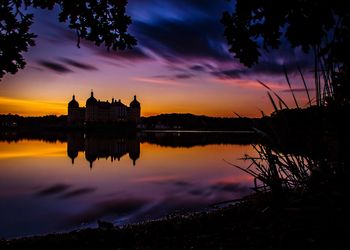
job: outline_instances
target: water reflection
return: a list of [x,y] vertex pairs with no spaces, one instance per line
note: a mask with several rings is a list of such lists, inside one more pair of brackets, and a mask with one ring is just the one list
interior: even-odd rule
[[67,155],[71,160],[73,165],[75,159],[80,151],[85,153],[85,158],[90,164],[90,168],[92,168],[95,161],[101,158],[105,158],[106,159],[110,158],[112,162],[116,160],[120,161],[123,156],[127,154],[132,161],[134,166],[136,165],[136,161],[140,156],[140,141],[137,137],[133,138],[108,137],[96,135],[89,135],[69,134],[67,140]]
[[[222,159],[241,165],[246,164],[238,159],[246,153],[252,155],[252,148],[248,145],[242,145],[250,135],[225,134],[173,133],[144,133],[123,136],[115,134],[85,134],[78,133],[38,136],[34,139],[13,134],[0,141],[0,237],[11,237],[60,231],[89,226],[95,226],[98,219],[108,220],[116,224],[122,224],[157,218],[178,210],[190,210],[204,208],[213,203],[238,198],[251,192],[252,178],[241,171],[226,164]],[[87,171],[90,164],[93,171]],[[137,164],[136,168],[132,165]]]
[[79,152],[84,152],[86,159],[89,163],[91,169],[95,161],[101,158],[110,159],[111,161],[120,160],[124,155],[128,155],[134,166],[136,165],[136,161],[140,158],[140,142],[146,142],[166,147],[183,147],[188,148],[196,146],[203,146],[213,144],[249,144],[252,140],[253,133],[247,132],[234,133],[222,132],[209,133],[205,132],[179,132],[169,131],[167,132],[147,132],[129,135],[113,134],[109,135],[92,133],[88,134],[76,133],[71,133],[67,134],[67,154],[73,164],[76,157],[78,156]]

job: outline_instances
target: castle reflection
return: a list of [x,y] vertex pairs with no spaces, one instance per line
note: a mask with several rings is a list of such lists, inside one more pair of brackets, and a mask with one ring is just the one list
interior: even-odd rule
[[90,164],[90,168],[92,168],[95,161],[101,158],[105,158],[106,159],[110,158],[112,162],[116,160],[120,160],[124,155],[128,154],[135,167],[137,159],[140,157],[140,142],[138,138],[122,138],[108,137],[96,135],[76,134],[68,135],[67,142],[67,154],[72,161],[72,165],[79,152],[85,152],[85,158]]
[[[67,142],[67,155],[72,161],[72,165],[78,156],[79,152],[84,152],[86,160],[90,163],[91,169],[95,161],[101,158],[110,159],[112,161],[119,160],[127,154],[135,166],[140,155],[140,143],[156,144],[162,147],[187,148],[217,144],[223,144],[230,145],[234,144],[245,145],[258,141],[256,135],[250,131],[231,131],[226,132],[220,131],[215,132],[211,131],[140,131],[136,132],[132,130],[115,131],[110,129],[106,130],[89,131],[83,132],[77,131],[35,130],[26,128],[15,130],[0,130],[0,141],[13,142],[17,143],[22,140],[39,140],[52,143],[63,142]],[[35,151],[35,147],[31,150]]]

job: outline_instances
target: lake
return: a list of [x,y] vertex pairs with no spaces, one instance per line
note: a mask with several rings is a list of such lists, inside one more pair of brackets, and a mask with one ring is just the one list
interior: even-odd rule
[[91,135],[81,134],[47,135],[36,138],[11,134],[6,137],[2,136],[0,142],[0,237],[9,238],[54,232],[63,232],[86,227],[96,227],[96,221],[100,219],[112,222],[118,225],[133,223],[160,218],[168,214],[206,209],[212,204],[242,197],[250,193],[253,184],[252,177],[223,161],[225,160],[241,166],[247,166],[249,163],[239,159],[246,154],[254,155],[253,149],[247,141],[248,133],[213,133],[153,132],[131,136]]

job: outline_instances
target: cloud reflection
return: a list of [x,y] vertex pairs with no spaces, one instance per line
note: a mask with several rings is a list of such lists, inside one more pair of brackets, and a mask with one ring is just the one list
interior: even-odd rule
[[37,192],[36,191],[36,195],[41,197],[50,196],[54,196],[60,194],[59,198],[65,199],[72,198],[88,194],[93,192],[97,189],[93,187],[90,187],[78,188],[71,190],[67,191],[73,186],[66,184],[62,183],[59,183],[52,185],[42,189]]
[[58,183],[43,189],[38,192],[37,193],[38,196],[47,196],[54,195],[65,192],[69,187],[70,189],[70,185],[65,184],[61,183]]
[[93,192],[97,189],[95,188],[88,187],[86,188],[82,188],[73,190],[69,192],[62,194],[61,198],[66,199],[75,197],[85,195]]
[[149,203],[149,201],[145,199],[141,198],[133,198],[129,199],[117,199],[107,200],[96,203],[91,207],[84,212],[75,215],[67,219],[65,223],[67,226],[71,225],[75,225],[83,223],[89,223],[94,222],[104,217],[114,215],[117,219],[119,215],[120,216],[124,216],[128,214],[132,214],[141,209]]

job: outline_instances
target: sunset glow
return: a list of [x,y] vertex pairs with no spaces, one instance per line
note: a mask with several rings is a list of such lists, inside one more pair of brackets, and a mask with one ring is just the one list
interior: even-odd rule
[[[143,117],[165,113],[191,113],[199,115],[234,117],[234,113],[249,117],[260,117],[260,109],[269,114],[273,109],[266,95],[266,89],[256,81],[264,81],[269,87],[283,95],[286,102],[293,104],[290,93],[283,93],[288,89],[282,69],[282,65],[292,65],[309,60],[300,50],[285,49],[281,52],[271,53],[263,57],[260,65],[251,69],[245,68],[229,53],[223,33],[224,28],[219,22],[222,12],[231,8],[229,2],[199,4],[189,3],[186,9],[180,8],[181,4],[176,1],[154,1],[155,4],[147,4],[143,1],[129,0],[128,11],[133,21],[129,31],[138,39],[138,45],[132,50],[120,52],[107,52],[105,48],[83,41],[80,49],[76,47],[75,32],[67,28],[65,24],[59,23],[56,16],[59,10],[49,11],[33,10],[36,18],[32,31],[37,34],[37,45],[24,54],[27,62],[26,68],[15,75],[6,75],[0,83],[0,114],[17,114],[25,116],[60,115],[67,115],[67,105],[74,93],[80,105],[84,106],[92,88],[97,98],[103,100],[120,99],[128,105],[136,93],[141,103]],[[291,66],[291,78],[294,88],[301,88],[302,84],[300,78]],[[304,69],[306,79],[309,72]]]

